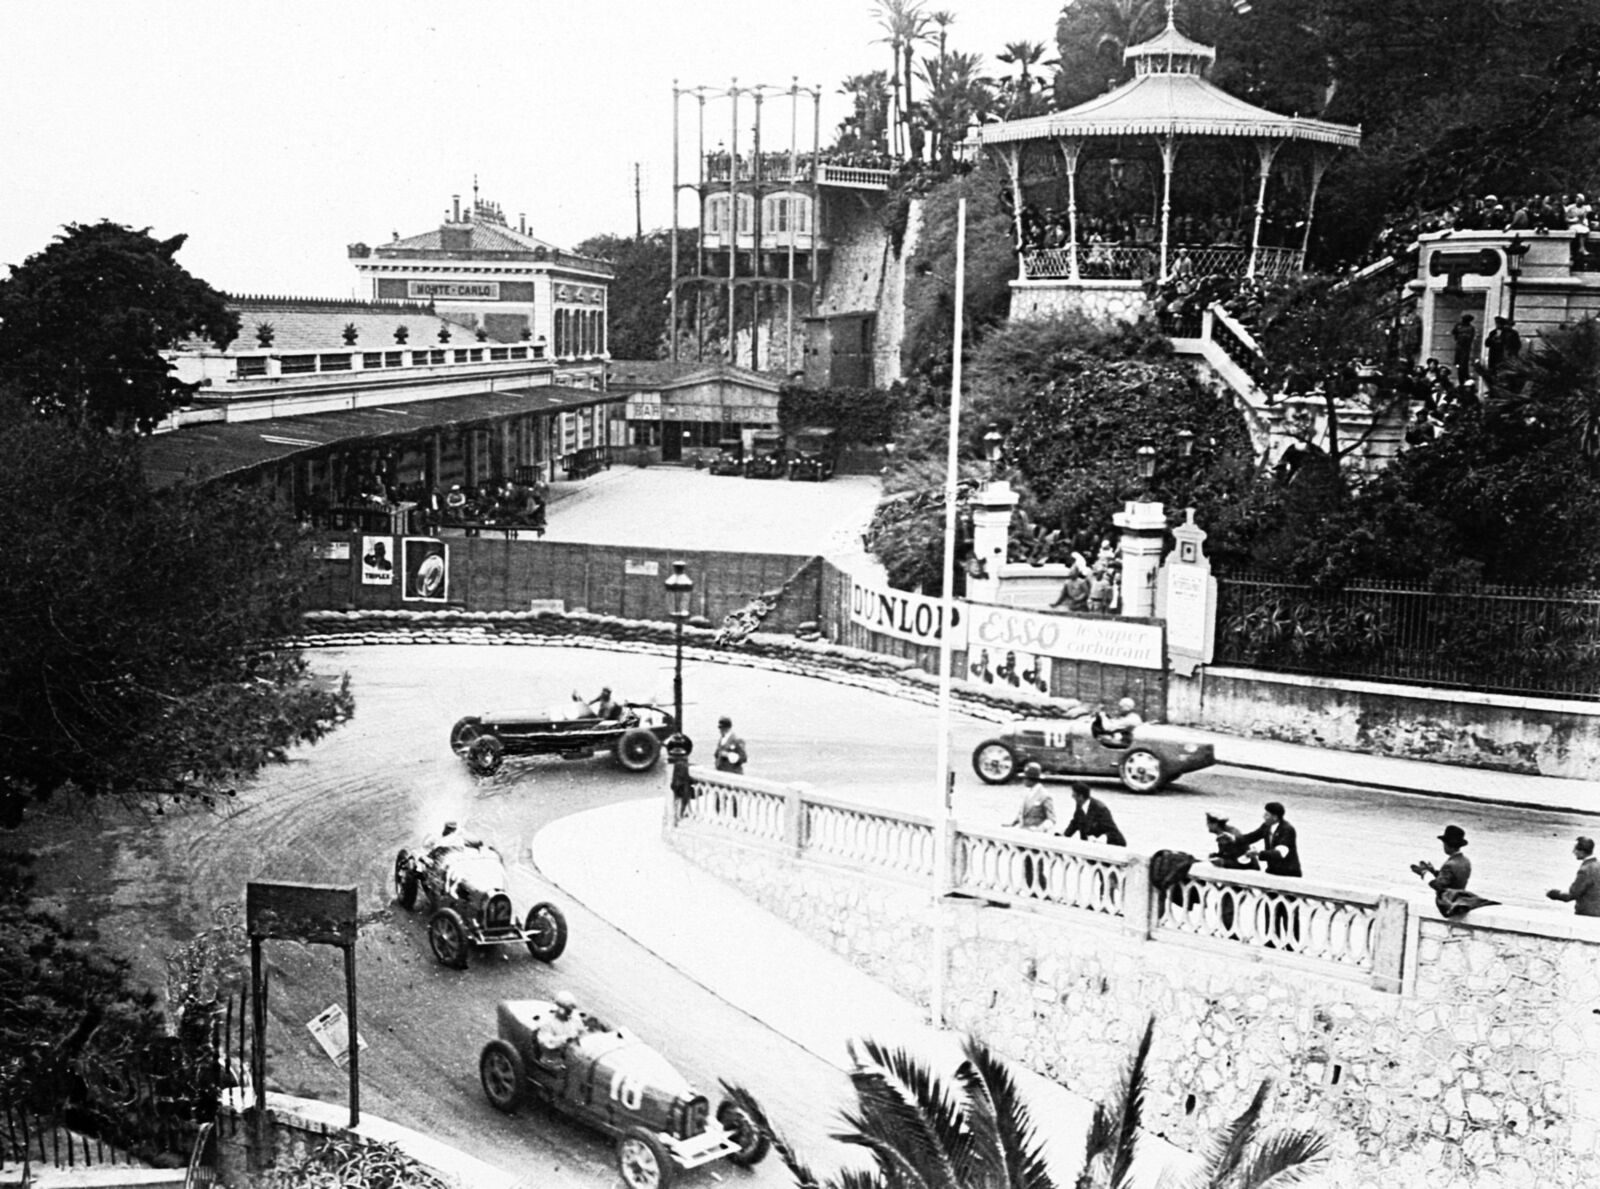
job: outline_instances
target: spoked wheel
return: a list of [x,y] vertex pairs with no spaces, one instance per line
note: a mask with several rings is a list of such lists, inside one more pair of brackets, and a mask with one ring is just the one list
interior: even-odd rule
[[1016,755],[1009,745],[999,740],[988,740],[978,745],[973,754],[973,767],[980,780],[988,784],[1005,784],[1015,777],[1017,769]]
[[1123,759],[1120,766],[1120,778],[1125,787],[1132,792],[1141,793],[1154,792],[1163,782],[1163,774],[1160,760],[1154,753],[1143,749],[1136,749],[1129,752]]
[[450,746],[457,755],[464,755],[472,742],[482,734],[480,717],[473,716],[460,719],[453,727],[450,734]]
[[661,749],[660,740],[650,730],[643,728],[633,728],[624,732],[617,740],[615,747],[615,757],[620,766],[629,771],[636,772],[649,771],[658,761]]
[[493,775],[502,765],[504,753],[504,743],[495,735],[480,735],[469,744],[466,751],[466,758],[469,768],[476,774],[482,776]]
[[530,909],[525,922],[525,930],[528,935],[527,946],[532,957],[548,963],[556,960],[564,951],[568,937],[568,925],[563,913],[555,906],[547,902],[539,902]]
[[631,1189],[670,1189],[673,1178],[673,1166],[667,1152],[657,1139],[642,1128],[635,1127],[624,1133],[618,1140],[617,1151],[618,1168],[624,1182]]
[[441,964],[456,969],[465,969],[468,963],[469,944],[464,924],[458,914],[451,908],[442,908],[434,915],[429,924],[429,939],[434,955]]
[[396,898],[401,907],[409,911],[415,907],[418,888],[418,878],[411,866],[409,851],[402,849],[397,854],[394,871],[394,882]]
[[768,1136],[758,1128],[749,1114],[733,1101],[725,1099],[718,1107],[716,1116],[718,1123],[724,1127],[739,1148],[727,1158],[735,1165],[748,1167],[757,1164],[767,1155],[770,1146]]
[[526,1071],[521,1057],[509,1043],[499,1039],[488,1042],[480,1058],[480,1079],[487,1099],[495,1109],[508,1114],[514,1112],[526,1089]]

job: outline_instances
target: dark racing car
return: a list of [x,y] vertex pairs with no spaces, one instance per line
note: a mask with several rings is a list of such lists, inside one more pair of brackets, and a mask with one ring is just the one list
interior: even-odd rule
[[1211,744],[1189,742],[1178,732],[1157,724],[1140,724],[1130,732],[1096,733],[1091,717],[1072,718],[1021,719],[1008,722],[997,737],[987,739],[975,748],[972,760],[975,773],[987,784],[1005,784],[1017,776],[1030,761],[1039,763],[1045,775],[1114,776],[1130,791],[1143,793],[1155,791],[1182,774],[1209,767],[1216,762]]
[[508,891],[503,862],[498,852],[479,841],[448,833],[444,839],[416,851],[399,850],[394,867],[395,896],[402,907],[412,911],[421,891],[430,906],[428,929],[430,946],[439,963],[463,970],[473,948],[522,944],[539,960],[552,963],[565,950],[568,928],[563,913],[548,902],[536,902],[522,919],[517,916]]
[[536,1038],[540,1026],[556,1009],[556,1003],[532,999],[500,1002],[497,1009],[498,1036],[482,1049],[479,1076],[487,1099],[498,1110],[512,1114],[524,1100],[557,1110],[614,1138],[618,1168],[627,1189],[669,1189],[678,1171],[696,1168],[724,1158],[737,1165],[754,1165],[766,1156],[769,1142],[740,1108],[725,1099],[712,1117],[708,1102],[662,1056],[625,1029],[610,1027],[591,1016],[583,1016],[585,1030],[558,1053],[544,1053]]
[[588,714],[565,719],[550,714],[490,712],[462,718],[451,728],[450,746],[478,776],[495,774],[507,756],[558,755],[567,760],[583,759],[608,751],[623,769],[634,772],[649,771],[658,762],[664,740],[676,731],[672,713],[650,704],[623,703],[618,717],[598,717]]

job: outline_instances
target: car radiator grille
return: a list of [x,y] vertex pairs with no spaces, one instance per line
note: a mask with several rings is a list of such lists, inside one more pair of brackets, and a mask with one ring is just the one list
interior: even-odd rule
[[703,1097],[697,1096],[684,1105],[683,1112],[681,1138],[689,1139],[704,1131],[707,1125],[709,1110],[708,1101]]
[[512,906],[509,897],[503,894],[495,894],[489,898],[485,911],[485,926],[492,928],[507,928],[512,926],[513,922]]

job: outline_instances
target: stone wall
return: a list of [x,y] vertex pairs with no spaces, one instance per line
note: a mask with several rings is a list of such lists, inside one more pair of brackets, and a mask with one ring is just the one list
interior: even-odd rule
[[1600,779],[1600,704],[1403,686],[1212,666],[1189,678],[1173,675],[1168,684],[1168,718],[1171,722],[1241,735],[1387,756],[1528,774],[1591,780]]
[[814,313],[819,316],[870,311],[876,314],[874,337],[874,384],[884,388],[901,377],[900,351],[904,333],[904,260],[909,254],[920,219],[920,202],[914,203],[908,223],[906,247],[898,258],[893,254],[884,222],[885,196],[871,191],[828,191],[827,231],[831,250],[827,269]]
[[1018,280],[1011,283],[1012,292],[1010,314],[1013,319],[1044,320],[1078,312],[1098,321],[1132,323],[1150,312],[1149,302],[1141,281],[1030,281]]
[[1339,1189],[1434,1187],[1577,1189],[1600,1178],[1600,966],[1600,922],[1495,909],[1480,910],[1465,924],[1445,921],[1421,902],[1411,904],[1406,979],[1399,995],[1300,967],[1266,949],[1245,957],[1200,944],[1132,938],[1090,914],[949,899],[936,907],[926,887],[805,861],[697,828],[671,831],[671,844],[775,913],[902,993],[926,1004],[935,921],[943,925],[946,1021],[1078,1093],[1097,1098],[1111,1089],[1147,1019],[1156,1018],[1147,1113],[1149,1130],[1187,1148],[1243,1108],[1261,1079],[1273,1079],[1269,1124],[1319,1128],[1330,1138],[1332,1158],[1324,1183]]

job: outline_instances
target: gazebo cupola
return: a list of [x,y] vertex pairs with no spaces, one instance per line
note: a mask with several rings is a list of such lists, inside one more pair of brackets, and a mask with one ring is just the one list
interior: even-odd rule
[[[1016,286],[1043,285],[1089,290],[1129,289],[1179,273],[1286,276],[1302,272],[1319,183],[1336,150],[1359,146],[1360,128],[1266,110],[1229,94],[1206,77],[1217,52],[1179,32],[1169,0],[1166,26],[1157,36],[1123,51],[1133,76],[1103,94],[1065,111],[978,126],[970,143],[992,150],[1007,166],[1019,270]],[[1274,191],[1274,212],[1293,206],[1270,227],[1275,243],[1262,240],[1269,209],[1269,183],[1279,160],[1293,160],[1296,192]],[[1062,169],[1041,169],[1040,148],[1059,155]],[[1193,165],[1180,176],[1175,210],[1175,178],[1180,151]]]

